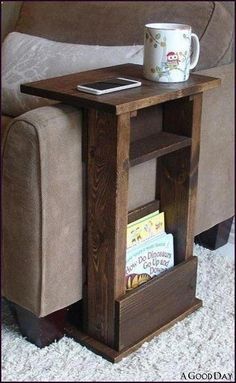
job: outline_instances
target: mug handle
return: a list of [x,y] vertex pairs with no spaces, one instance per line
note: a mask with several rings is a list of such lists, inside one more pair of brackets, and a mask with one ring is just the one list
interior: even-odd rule
[[200,45],[198,37],[195,33],[191,33],[191,39],[193,39],[193,51],[192,60],[191,60],[189,69],[191,70],[192,69],[197,65],[199,57],[200,51]]

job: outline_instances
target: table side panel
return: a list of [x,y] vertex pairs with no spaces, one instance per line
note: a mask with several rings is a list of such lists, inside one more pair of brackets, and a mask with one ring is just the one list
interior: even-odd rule
[[114,347],[114,319],[115,299],[125,292],[125,263],[126,241],[128,186],[129,137],[130,133],[130,114],[117,117],[111,114],[94,110],[89,110],[88,115],[88,172],[87,203],[88,207],[87,214],[87,229],[88,233],[87,246],[87,276],[86,297],[87,301],[84,306],[86,313],[85,317],[87,321],[86,326],[88,334],[110,346]]

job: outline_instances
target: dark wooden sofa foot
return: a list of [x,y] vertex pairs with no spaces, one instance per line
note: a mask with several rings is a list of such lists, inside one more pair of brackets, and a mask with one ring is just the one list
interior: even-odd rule
[[230,218],[220,223],[198,235],[195,238],[195,243],[196,243],[207,248],[211,250],[215,250],[224,245],[227,243],[232,225],[233,217]]
[[15,318],[18,323],[21,332],[23,336],[25,336],[27,340],[41,348],[47,346],[54,341],[62,338],[65,332],[65,326],[68,310],[68,308],[61,309],[47,316],[41,318],[34,315],[34,314],[18,305],[8,301],[11,311]]

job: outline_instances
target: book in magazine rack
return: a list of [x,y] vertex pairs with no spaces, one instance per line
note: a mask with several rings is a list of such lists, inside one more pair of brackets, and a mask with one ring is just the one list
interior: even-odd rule
[[[152,82],[143,78],[142,65],[127,64],[59,77],[22,85],[21,92],[56,100],[84,109],[83,142],[83,158],[87,166],[87,223],[83,238],[83,261],[86,277],[83,287],[83,299],[73,320],[67,324],[66,333],[90,349],[115,363],[136,349],[143,343],[193,312],[202,305],[202,301],[195,297],[197,269],[197,258],[193,256],[194,226],[197,186],[202,100],[203,91],[219,86],[220,80],[215,78],[192,74],[187,82],[167,84]],[[125,287],[126,242],[127,224],[158,209],[165,212],[166,232],[174,235],[174,246],[175,266],[133,290],[127,293]],[[155,158],[157,162],[156,199],[133,211],[128,212],[128,168]],[[100,96],[80,92],[75,88],[78,84],[107,79],[113,77],[129,77],[143,82],[141,87]],[[146,128],[151,124],[155,124],[155,107],[162,104],[163,114],[162,131],[130,143],[130,131],[139,123],[145,124]]]

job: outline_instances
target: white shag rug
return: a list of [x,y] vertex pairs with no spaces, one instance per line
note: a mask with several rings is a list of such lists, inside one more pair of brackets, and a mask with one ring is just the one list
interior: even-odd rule
[[[7,306],[3,303],[2,358],[2,381],[6,382],[11,381],[18,382],[22,381],[67,382],[91,381],[95,382],[106,381],[121,381],[125,382],[146,381],[150,382],[171,381],[234,381],[234,246],[231,242],[214,252],[196,245],[194,253],[199,259],[197,296],[203,300],[204,307],[200,309],[151,341],[143,345],[140,349],[117,364],[113,364],[96,355],[73,340],[66,337],[44,349],[40,349],[28,342],[21,336],[17,326],[8,310]],[[203,374],[213,374],[212,380],[209,376]],[[221,379],[219,374],[214,376],[214,372],[221,373]]]

